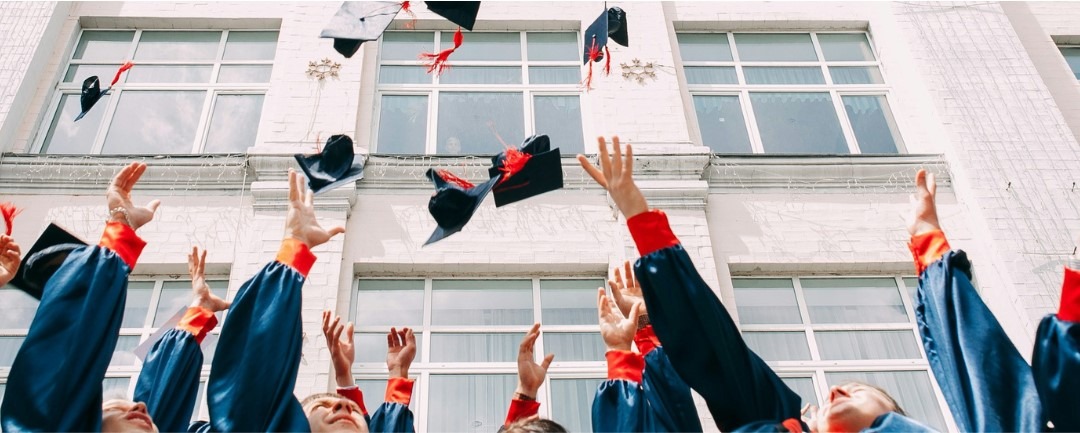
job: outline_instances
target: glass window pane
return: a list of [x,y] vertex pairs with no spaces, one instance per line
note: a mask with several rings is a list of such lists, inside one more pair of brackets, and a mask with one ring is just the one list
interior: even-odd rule
[[[355,382],[362,392],[365,407],[370,411],[376,410],[383,402],[387,383],[387,379],[363,379],[359,380],[355,380]],[[414,390],[418,388],[414,382]],[[411,402],[418,400],[415,397]]]
[[826,61],[871,61],[875,60],[872,50],[865,34],[859,33],[852,33],[850,34],[818,34],[818,40],[821,46],[823,56]]
[[902,141],[896,124],[885,96],[881,95],[871,95],[869,96],[845,96],[841,97],[858,143],[861,153],[868,154],[896,154]]
[[91,152],[95,137],[101,124],[102,118],[108,106],[111,95],[102,96],[95,105],[83,118],[77,122],[73,121],[81,111],[80,94],[63,94],[62,96],[40,153],[51,154],[87,154]]
[[112,399],[121,399],[130,400],[131,397],[129,393],[130,379],[127,377],[111,378],[104,378],[102,383],[103,391],[103,402]]
[[3,286],[0,290],[0,320],[0,329],[28,329],[36,313],[39,301],[20,290],[18,290],[11,286]]
[[72,59],[96,61],[121,61],[128,58],[133,37],[136,32],[130,31],[84,31],[74,52]]
[[[68,68],[63,80],[65,82],[75,82],[81,84],[87,78],[91,76],[98,76],[102,86],[106,87],[120,66],[120,64],[111,64],[107,65],[70,65]],[[127,79],[125,77],[132,71],[130,70],[120,78],[122,82]]]
[[[367,332],[354,334],[354,345],[357,349],[355,353],[354,363],[368,363],[383,364],[386,360],[387,336],[390,327],[387,327],[386,332],[380,333],[375,333]],[[417,347],[417,353],[414,359],[414,363],[418,363],[422,358],[423,345],[422,341],[422,337],[419,332],[413,331],[416,333]]]
[[518,347],[525,333],[505,333],[493,334],[469,333],[439,334],[431,334],[430,341],[431,347],[430,362],[516,362]]
[[205,398],[207,385],[207,381],[200,381],[198,394],[196,402],[197,409],[192,411],[191,423],[202,419],[206,420],[204,414],[208,414],[208,405]]
[[576,33],[564,32],[557,33],[539,32],[529,32],[526,37],[527,41],[528,57],[530,61],[579,61],[578,38]]
[[427,74],[426,69],[420,66],[381,66],[379,74],[379,83],[384,84],[431,84],[433,79],[434,74]]
[[807,377],[781,377],[781,379],[787,386],[801,397],[804,405],[808,403],[816,405],[820,404],[818,398],[816,390],[812,379]]
[[[490,33],[464,32],[464,44],[453,53],[452,61],[464,61],[483,60],[487,61],[506,60],[521,60],[520,33]],[[441,31],[441,50],[453,47],[454,31]],[[416,58],[415,52],[412,59]]]
[[122,323],[122,328],[141,328],[145,326],[148,312],[150,308],[150,302],[155,283],[151,281],[133,281],[128,283],[124,315]]
[[102,150],[102,154],[190,154],[206,95],[206,91],[122,91],[118,104]]
[[884,84],[884,80],[879,70],[875,65],[870,67],[829,67],[830,74],[834,84]]
[[424,154],[427,128],[428,96],[411,96],[383,95],[381,99],[377,152],[385,154]]
[[604,279],[588,280],[553,280],[545,279],[540,282],[541,291],[542,323],[546,325],[597,325],[596,294],[596,289],[605,285]]
[[533,325],[532,281],[528,280],[432,280],[432,304],[431,321],[432,325]]
[[0,401],[2,401],[3,400],[6,389],[6,384],[2,383],[0,383]]
[[741,105],[738,96],[726,96],[694,95],[693,99],[699,127],[704,144],[714,152],[723,153],[751,153],[752,150]]
[[737,310],[741,324],[798,324],[802,322],[791,279],[732,279],[735,295]]
[[216,346],[220,337],[220,335],[216,333],[210,333],[212,334],[207,334],[204,340],[200,345],[204,356],[204,360],[203,365],[207,367],[211,365],[215,354],[216,354]]
[[846,154],[850,153],[841,129],[831,97],[828,93],[772,93],[752,92],[750,97],[765,153]]
[[800,280],[812,323],[909,323],[908,315],[904,308],[895,280],[888,278],[847,278],[839,279],[805,278]]
[[688,84],[738,84],[738,78],[736,72],[735,67],[703,67],[687,66],[684,70]]
[[544,332],[544,353],[556,353],[556,360],[562,362],[589,361],[604,361],[607,347],[599,333],[550,333]]
[[742,332],[743,337],[749,347],[765,361],[784,361],[807,360],[811,359],[809,348],[806,338],[806,334],[802,332]]
[[221,37],[221,31],[144,31],[137,46],[134,61],[163,60],[210,61],[216,59]]
[[860,360],[883,359],[920,359],[921,357],[914,334],[910,331],[902,330],[891,331],[815,331],[815,337],[822,360]]
[[440,83],[445,84],[521,84],[522,80],[521,67],[467,66],[456,66],[443,72],[440,77]]
[[911,305],[914,308],[917,302],[918,279],[913,277],[904,277],[903,281],[906,290],[908,294]]
[[529,78],[530,84],[578,84],[581,80],[581,75],[580,68],[575,66],[561,67],[547,67],[529,66]]
[[222,65],[219,70],[217,83],[269,83],[272,70],[272,66],[268,65]]
[[[139,67],[133,68],[126,73],[126,78],[121,77],[121,82],[134,83],[209,83],[211,76],[213,67],[208,65],[207,66],[151,65],[140,65]],[[110,79],[103,76],[99,79]],[[106,82],[101,82],[104,87]]]
[[139,345],[141,336],[119,336],[109,366],[129,366],[134,365],[137,358],[133,350]]
[[1080,47],[1061,47],[1059,49],[1073,72],[1076,78],[1080,80]]
[[524,138],[523,97],[522,93],[480,92],[470,93],[462,92],[440,92],[437,140],[437,154],[496,154],[506,148],[501,139],[510,145],[517,145],[520,141],[519,137]]
[[[191,281],[165,281],[160,292],[153,322],[153,327],[159,327],[175,316],[178,312],[185,311],[191,301]],[[211,280],[207,282],[211,289],[211,293],[224,299],[227,292],[228,282],[220,280]],[[219,312],[215,314],[219,321],[222,319],[222,313]]]
[[733,61],[727,35],[723,33],[705,34],[707,33],[678,33],[677,36],[681,57],[683,62],[700,61]]
[[369,280],[363,279],[359,281],[359,288],[354,306],[356,313],[354,323],[358,326],[378,326],[417,327],[422,325],[423,321],[424,291],[424,280]]
[[535,129],[538,134],[547,134],[555,147],[560,148],[560,154],[572,156],[579,153],[584,153],[584,141],[582,125],[582,116],[578,95],[571,96],[534,96]]
[[933,392],[929,376],[926,371],[893,371],[891,372],[848,372],[826,373],[826,379],[829,386],[838,385],[848,382],[857,381],[873,385],[883,389],[914,419],[924,423],[938,431],[947,431],[943,416],[936,397]]
[[769,84],[786,85],[803,84],[808,85],[821,84],[825,84],[824,77],[819,67],[744,67],[743,69],[747,84]]
[[223,59],[228,60],[273,60],[275,55],[276,47],[278,36],[278,32],[274,31],[230,31],[226,43],[223,55]]
[[3,337],[0,337],[0,367],[11,367],[19,349],[25,337],[21,336],[7,336]]
[[209,129],[203,153],[245,153],[249,147],[254,146],[261,116],[264,99],[264,95],[245,95],[223,94],[217,96],[209,125]]
[[591,408],[599,385],[605,381],[602,379],[550,379],[550,400],[551,419],[563,426],[569,432],[585,432],[592,431],[591,416],[592,411],[584,408]]
[[816,61],[817,57],[809,34],[777,34],[755,33],[736,33],[734,36],[735,42],[741,61]]
[[416,61],[419,53],[426,52],[432,52],[434,43],[434,32],[385,32],[382,36],[382,40],[380,56],[382,60],[401,60]]
[[427,423],[427,432],[456,432],[487,433],[496,431],[502,426],[505,419],[507,407],[514,391],[517,379],[515,375],[430,375],[428,402],[438,402],[428,406]]

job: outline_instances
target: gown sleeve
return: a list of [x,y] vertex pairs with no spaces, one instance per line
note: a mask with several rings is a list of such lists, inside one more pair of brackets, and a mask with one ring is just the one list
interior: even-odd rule
[[675,371],[650,324],[637,332],[635,339],[639,352],[644,353],[645,366],[642,382],[644,394],[648,402],[648,412],[656,431],[677,432],[702,432],[702,426],[692,396],[690,388]]
[[592,406],[592,432],[650,432],[655,430],[649,422],[648,403],[641,385],[644,363],[642,355],[630,351],[620,350],[609,350],[606,354],[608,369],[608,378],[598,386]]
[[1059,312],[1055,315],[1048,315],[1042,320],[1038,329],[1032,364],[1033,374],[1045,413],[1057,431],[1080,431],[1080,363],[1080,271],[1066,267]]
[[192,307],[187,310],[178,325],[164,334],[152,347],[146,356],[136,386],[133,400],[145,403],[150,415],[158,429],[163,432],[173,432],[184,431],[188,428],[198,397],[199,379],[204,357],[199,345],[208,332],[216,326],[217,320],[212,311],[199,307]]
[[371,417],[369,428],[372,433],[389,433],[393,432],[414,433],[414,417],[409,407],[414,384],[414,380],[398,377],[391,377],[388,382],[384,403],[379,406]]

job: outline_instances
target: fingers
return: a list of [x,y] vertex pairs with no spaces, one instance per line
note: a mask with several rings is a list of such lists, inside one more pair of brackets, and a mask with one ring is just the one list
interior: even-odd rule
[[927,185],[928,191],[932,198],[936,198],[936,179],[934,173],[928,173],[926,181]]
[[324,335],[328,335],[330,330],[329,324],[330,322],[331,310],[324,310],[322,314],[322,327]]
[[207,250],[202,250],[201,256],[199,258],[196,269],[199,276],[203,276],[205,273],[205,267],[207,252]]
[[620,179],[623,171],[623,160],[620,147],[619,142],[617,137],[613,137],[613,155],[611,159],[611,170],[609,179]]
[[406,346],[416,347],[416,337],[414,331],[410,328],[405,328],[405,342]]
[[297,187],[297,174],[294,169],[289,169],[288,175],[289,183],[289,193],[288,198],[290,202],[296,202],[299,198],[299,191]]
[[387,336],[388,340],[388,348],[397,348],[402,345],[399,339],[399,335],[395,327],[392,327],[389,332]]
[[609,287],[611,287],[611,292],[617,305],[623,304],[624,300],[623,295],[615,283],[609,280]]
[[607,184],[606,180],[600,170],[595,167],[584,155],[579,154],[577,157],[578,160],[583,169],[602,187],[606,189],[607,188]]
[[312,191],[309,190],[305,192],[305,199],[304,201],[306,206],[313,206],[313,195],[314,195]]
[[640,311],[644,303],[640,302],[636,302],[632,307],[630,313],[630,320],[632,320],[636,322],[638,316],[640,316]]
[[135,185],[141,177],[146,170],[148,166],[144,163],[134,163],[135,166],[129,178],[126,186],[126,190],[130,191]]
[[926,177],[927,173],[925,169],[921,169],[917,172],[915,182],[916,180],[916,189],[920,192],[925,190],[928,192]]
[[552,362],[555,355],[553,354],[547,354],[541,363],[541,368],[545,371],[545,375],[549,367]]
[[607,149],[606,142],[603,137],[598,137],[599,161],[603,177],[607,180],[612,180],[611,163]]
[[519,347],[519,354],[532,353],[535,342],[539,335],[540,323],[535,323],[530,330],[525,336],[522,341]]
[[598,315],[598,319],[602,324],[605,320],[606,313],[605,302],[605,296],[603,288],[598,288],[597,303]]
[[[628,143],[625,148],[625,154],[623,164],[624,164],[623,171],[623,177],[627,179],[632,179],[633,173],[633,153],[631,145]],[[613,141],[618,145],[619,141],[618,136],[613,137]]]
[[354,331],[354,324],[351,322],[349,322],[346,330],[347,336],[346,340],[349,345],[352,345],[354,341],[355,332]]
[[330,238],[331,237],[336,236],[336,235],[345,233],[345,228],[341,226],[337,226],[328,230],[328,234]]
[[157,199],[155,199],[148,203],[146,207],[152,213],[156,213],[156,211],[160,205],[161,201]]
[[334,318],[331,324],[331,328],[332,330],[331,334],[328,338],[332,341],[336,343],[336,342],[340,341],[340,336],[342,332],[344,327],[340,323],[340,317],[338,316]]
[[625,287],[625,284],[621,274],[620,270],[617,266],[614,271],[615,281],[619,287]]
[[198,253],[198,248],[194,245],[191,252],[188,256],[188,266],[189,274],[193,279],[196,274],[195,272],[196,264],[196,257]]

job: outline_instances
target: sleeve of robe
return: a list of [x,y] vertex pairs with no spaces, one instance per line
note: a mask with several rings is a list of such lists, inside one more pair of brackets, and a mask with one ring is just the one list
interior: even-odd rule
[[950,251],[942,231],[933,231],[912,237],[910,247],[920,276],[915,312],[919,330],[931,369],[960,431],[1040,431],[1046,425],[1031,370],[970,282],[970,263],[963,251]]
[[199,307],[190,307],[175,328],[168,331],[154,344],[144,360],[135,390],[133,401],[146,403],[149,414],[161,432],[187,431],[198,397],[199,379],[204,357],[199,344],[217,324],[217,320],[212,311]]
[[650,210],[627,220],[628,226],[642,257],[635,263],[634,270],[642,290],[652,325],[673,368],[688,385],[704,398],[719,428],[723,431],[732,431],[751,422],[767,420],[777,422],[800,418],[800,397],[783,383],[771,368],[747,346],[733,320],[718,298],[701,277],[671,229],[665,214],[658,210]]
[[692,396],[690,388],[675,371],[650,324],[636,332],[635,341],[640,353],[644,353],[645,366],[642,382],[644,394],[648,402],[648,412],[652,423],[657,431],[676,432],[702,432],[702,426]]
[[648,404],[641,383],[644,366],[644,360],[641,354],[623,350],[608,350],[605,355],[607,360],[608,372],[607,379],[599,385],[592,405],[592,432],[651,432],[655,430],[649,419]]
[[389,433],[394,432],[413,433],[415,423],[413,414],[409,408],[414,384],[414,380],[392,376],[388,381],[384,402],[374,413],[369,424],[369,430],[373,433]]
[[503,431],[505,427],[519,420],[527,418],[538,414],[540,403],[534,400],[524,400],[513,398],[510,403],[507,416],[502,427],[499,431]]
[[234,300],[223,326],[211,369],[207,394],[212,430],[220,432],[309,431],[309,425],[294,391],[302,350],[301,305],[301,288],[315,258],[306,245],[294,239],[285,239],[275,261],[267,265],[241,287]]
[[1080,270],[1066,268],[1059,311],[1056,315],[1047,315],[1039,325],[1034,351],[1032,367],[1036,385],[1043,404],[1044,412],[1054,426],[1056,431],[1080,431]]
[[36,315],[12,365],[0,414],[3,432],[101,431],[102,382],[117,342],[125,305],[128,275],[134,266],[145,244],[129,226],[109,222],[98,246],[88,246],[73,250],[46,284]]

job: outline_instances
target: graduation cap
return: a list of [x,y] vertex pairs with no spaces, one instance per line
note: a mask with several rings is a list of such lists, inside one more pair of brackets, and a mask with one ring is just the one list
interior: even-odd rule
[[501,176],[494,177],[479,185],[475,185],[444,170],[429,169],[425,175],[435,184],[436,192],[429,201],[428,209],[437,222],[438,226],[426,242],[425,246],[438,241],[460,231],[467,223]]
[[84,117],[91,108],[99,101],[102,96],[106,95],[119,80],[121,74],[135,65],[131,62],[125,62],[118,70],[110,84],[110,87],[104,91],[101,91],[99,78],[96,76],[89,77],[83,81],[80,100],[81,106],[81,112],[73,121],[77,121]]
[[363,42],[376,40],[385,32],[400,10],[407,9],[408,2],[378,1],[346,1],[322,31],[320,38],[334,38],[334,49],[345,57],[350,58],[357,52]]
[[50,223],[23,258],[18,271],[9,284],[40,300],[47,282],[63,263],[71,252],[76,249],[88,245],[88,243],[54,223]]
[[182,319],[189,307],[182,307],[160,327],[146,340],[134,349],[132,353],[142,361],[144,361],[150,350],[164,335],[165,333],[174,328]]
[[361,159],[354,154],[353,143],[352,139],[346,135],[334,135],[328,139],[321,153],[314,155],[295,154],[294,157],[308,179],[308,185],[316,195],[350,182],[363,178],[363,164]]
[[502,177],[492,190],[497,208],[512,203],[563,187],[563,174],[561,164],[561,155],[559,149],[550,150],[550,141],[548,135],[535,135],[525,139],[520,149],[510,148],[492,158],[493,167],[488,170],[491,178]]
[[430,1],[425,2],[431,12],[441,16],[459,26],[453,37],[453,47],[445,49],[438,53],[421,53],[419,57],[427,61],[428,73],[434,72],[438,75],[449,66],[446,63],[450,55],[463,44],[462,27],[471,31],[475,23],[480,5],[480,1]]
[[628,38],[626,14],[621,8],[613,7],[603,13],[586,29],[584,37],[584,49],[583,64],[589,64],[589,72],[585,82],[587,88],[591,85],[592,71],[592,63],[606,58],[604,69],[605,76],[610,74],[611,57],[607,45],[609,37],[613,41],[621,46],[628,47]]

